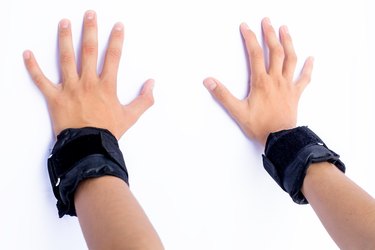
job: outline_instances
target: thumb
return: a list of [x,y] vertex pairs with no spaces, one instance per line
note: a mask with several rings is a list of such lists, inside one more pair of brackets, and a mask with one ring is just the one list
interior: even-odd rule
[[239,110],[242,104],[242,102],[234,96],[233,95],[222,83],[215,79],[210,77],[211,78],[206,78],[203,82],[204,85],[208,90],[214,97],[229,113],[231,115],[234,117],[238,117]]
[[154,104],[153,90],[154,84],[154,79],[150,79],[145,82],[145,83],[138,97],[136,97],[133,101],[123,107],[125,108],[123,109],[130,110],[136,120],[149,108]]

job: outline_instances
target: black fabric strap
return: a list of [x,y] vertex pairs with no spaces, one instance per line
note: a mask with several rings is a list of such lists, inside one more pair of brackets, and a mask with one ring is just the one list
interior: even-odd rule
[[91,134],[89,135],[85,135],[78,138],[67,143],[59,150],[53,155],[56,166],[54,170],[57,177],[60,177],[66,174],[73,167],[75,163],[89,155],[96,154],[100,154],[107,155],[106,151],[103,147],[101,142],[101,138],[99,134]]
[[295,203],[300,204],[307,204],[308,202],[300,190],[301,190],[307,169],[312,163],[325,162],[330,162],[343,172],[345,172],[345,164],[339,160],[340,156],[328,148],[320,138],[312,131],[309,128],[305,127],[298,127],[293,129],[280,131],[275,133],[271,133],[267,139],[265,150],[265,154],[263,156],[263,164],[265,169],[284,191],[288,192]]
[[67,129],[63,131],[58,135],[56,143],[48,160],[48,169],[52,188],[57,201],[57,206],[60,218],[66,214],[76,216],[74,204],[74,193],[80,181],[85,179],[109,175],[118,177],[128,184],[128,174],[124,160],[116,138],[107,130],[98,128],[88,127],[76,129]]

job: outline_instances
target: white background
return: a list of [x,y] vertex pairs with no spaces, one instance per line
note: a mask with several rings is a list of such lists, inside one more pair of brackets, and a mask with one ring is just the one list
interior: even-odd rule
[[212,98],[203,86],[201,81],[208,76],[214,76],[223,81],[235,95],[242,98],[246,95],[248,75],[244,50],[238,27],[244,20],[260,36],[260,19],[268,15],[276,28],[286,23],[293,37],[299,60],[298,70],[308,55],[315,56],[314,78],[302,97],[299,112],[299,125],[309,125],[335,151],[340,154],[347,167],[347,175],[375,196],[373,149],[375,117],[374,106],[375,33],[374,6],[370,1],[318,1],[266,0],[258,1],[242,0],[220,1],[209,0],[193,1],[152,0],[124,1],[107,0],[73,1],[12,0],[2,2],[0,10],[0,132],[1,161],[0,168],[0,249],[86,249],[77,219],[72,217],[58,218],[46,168],[46,160],[54,140],[44,99],[30,79],[23,65],[22,53],[26,48],[33,51],[46,75],[56,83],[60,79],[57,60],[57,22],[63,18],[69,18],[72,22],[75,48],[79,46],[83,12],[89,8],[97,11],[99,24],[100,52],[102,56],[112,25],[118,21],[123,21],[126,31],[125,47],[120,70],[118,94],[125,104],[136,96],[143,82],[150,77],[156,79],[155,104],[120,141],[130,176],[131,189],[139,200],[161,237],[167,249],[229,250],[254,249],[333,249],[337,248],[320,223],[310,206],[297,206],[274,182],[263,169],[261,161],[262,148],[249,141],[225,112]]

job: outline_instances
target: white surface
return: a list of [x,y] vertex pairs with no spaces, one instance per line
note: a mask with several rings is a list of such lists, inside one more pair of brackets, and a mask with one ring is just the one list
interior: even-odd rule
[[306,56],[312,55],[316,57],[312,83],[304,94],[300,104],[299,125],[308,125],[320,135],[332,149],[341,154],[347,166],[347,174],[370,193],[375,194],[373,154],[374,129],[374,82],[375,34],[374,5],[369,1],[285,1],[270,0],[256,1],[242,0],[220,1],[154,1],[150,0],[128,1],[71,1],[14,0],[3,2],[0,11],[0,28],[2,35],[0,46],[1,169],[0,182],[0,249],[86,249],[76,218],[58,219],[46,169],[46,158],[53,142],[47,110],[43,98],[31,81],[23,65],[22,52],[26,49],[33,50],[45,74],[57,82],[59,78],[57,59],[57,22],[64,17],[72,21],[75,46],[79,45],[82,17],[85,10],[94,9],[98,12],[99,23],[100,53],[104,48],[112,25],[117,21],[122,21],[126,28],[125,50],[119,76],[119,96],[125,103],[135,97],[145,79],[151,77],[156,80],[155,97],[157,102],[120,141],[130,175],[131,187],[159,233],[167,249],[229,250],[255,249],[337,249],[310,207],[295,205],[264,171],[261,162],[261,149],[246,139],[236,125],[208,94],[201,82],[206,76],[214,76],[223,81],[236,96],[244,98],[247,88],[247,75],[244,51],[238,27],[245,20],[259,35],[261,18],[269,15],[275,27],[287,23],[293,36],[299,59],[299,70]]

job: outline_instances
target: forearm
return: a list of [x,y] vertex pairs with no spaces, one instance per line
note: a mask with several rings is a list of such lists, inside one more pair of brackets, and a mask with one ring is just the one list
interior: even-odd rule
[[308,168],[302,189],[303,193],[329,233],[341,249],[375,249],[375,200],[362,189],[348,178],[335,166],[327,162],[313,164]]
[[99,249],[163,249],[162,243],[147,217],[124,181],[116,177],[108,176],[103,177],[88,179],[80,183],[75,194],[75,202],[76,210],[83,233],[89,248],[94,250]]

